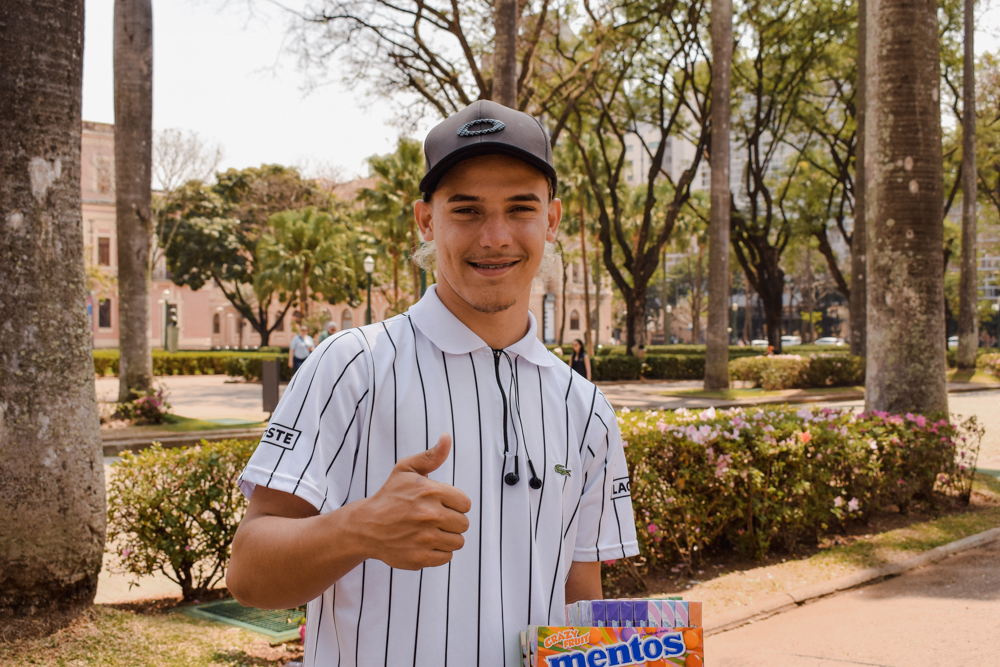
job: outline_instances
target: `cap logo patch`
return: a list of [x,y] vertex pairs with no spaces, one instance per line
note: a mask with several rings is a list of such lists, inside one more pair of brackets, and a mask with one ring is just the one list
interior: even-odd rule
[[[463,137],[471,137],[499,132],[505,129],[505,124],[497,119],[485,118],[472,121],[467,123],[457,130],[457,135]],[[484,123],[490,124],[490,126],[475,130],[471,129],[475,126]]]

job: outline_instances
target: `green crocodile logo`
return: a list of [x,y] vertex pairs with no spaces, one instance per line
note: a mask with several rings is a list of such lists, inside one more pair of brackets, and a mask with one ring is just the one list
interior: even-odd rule
[[567,468],[561,464],[556,464],[554,467],[554,471],[559,474],[567,477],[571,476],[571,470]]

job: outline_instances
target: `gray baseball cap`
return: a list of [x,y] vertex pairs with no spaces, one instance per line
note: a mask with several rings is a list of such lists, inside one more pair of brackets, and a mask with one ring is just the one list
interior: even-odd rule
[[420,184],[421,192],[427,195],[433,192],[446,172],[460,162],[471,157],[490,154],[503,154],[518,158],[542,172],[555,190],[557,181],[549,135],[540,122],[527,114],[488,100],[479,100],[444,120],[430,131],[423,145],[427,171]]

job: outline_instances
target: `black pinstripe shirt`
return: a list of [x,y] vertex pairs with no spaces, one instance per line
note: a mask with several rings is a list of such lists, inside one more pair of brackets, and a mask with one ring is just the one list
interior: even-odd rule
[[[396,570],[375,559],[362,564],[307,606],[306,666],[511,666],[519,664],[518,632],[530,624],[562,623],[565,581],[572,562],[614,559],[638,554],[625,461],[616,415],[600,391],[548,352],[538,340],[533,316],[526,337],[504,350],[493,350],[443,306],[433,287],[409,312],[381,323],[342,332],[321,344],[293,378],[239,484],[248,496],[258,484],[300,496],[325,513],[372,494],[385,482],[397,460],[433,446],[444,431],[453,435],[450,459],[429,477],[461,488],[472,501],[465,546],[444,566],[416,571]],[[502,477],[516,468],[520,478],[516,485],[505,484]],[[533,471],[542,484],[536,490],[529,483]]]

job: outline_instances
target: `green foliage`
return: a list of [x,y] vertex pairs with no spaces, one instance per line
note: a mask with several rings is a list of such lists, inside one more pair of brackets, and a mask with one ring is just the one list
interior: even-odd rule
[[180,449],[165,449],[157,444],[139,453],[124,452],[108,480],[108,544],[114,546],[121,566],[126,573],[141,577],[160,572],[180,586],[185,600],[192,600],[221,580],[230,557],[231,544],[247,503],[234,483],[257,445],[251,440],[228,440],[212,443],[204,441],[196,447]]
[[290,381],[294,371],[286,365],[287,355],[259,354],[251,356],[233,356],[226,359],[225,363],[226,373],[232,377],[241,377],[248,381],[260,381],[262,377],[262,362],[267,361],[277,360],[279,364],[279,369],[281,381]]
[[698,380],[704,378],[705,368],[705,355],[652,355],[648,354],[643,358],[642,369],[642,376],[646,379],[669,380]]
[[983,432],[973,420],[960,424],[912,415],[855,415],[849,410],[805,407],[797,411],[788,407],[693,411],[635,412],[622,410],[620,421],[631,478],[631,491],[641,547],[641,560],[655,566],[677,561],[696,562],[709,547],[729,545],[759,559],[776,549],[790,549],[802,541],[812,542],[847,522],[893,506],[904,513],[916,497],[933,501],[932,491],[947,492],[967,501],[974,459]]
[[729,371],[731,379],[752,382],[754,386],[769,390],[797,389],[864,385],[865,379],[865,358],[845,354],[811,355],[806,356],[794,355],[765,355],[735,359],[729,362]]
[[593,381],[608,381],[639,380],[642,369],[642,363],[636,356],[622,356],[591,357],[591,368]]
[[352,253],[353,234],[338,211],[328,212],[309,207],[303,209],[279,212],[268,219],[269,230],[261,234],[257,244],[258,271],[254,281],[255,292],[262,293],[269,291],[278,293],[281,301],[296,300],[302,313],[308,315],[310,299],[320,296],[331,304],[346,302],[355,305],[360,302],[359,277],[365,275],[361,266],[362,258]]
[[278,212],[314,207],[321,209],[330,206],[331,197],[313,181],[303,179],[296,170],[278,165],[263,165],[259,167],[217,173],[215,185],[207,186],[198,182],[190,182],[174,193],[164,219],[170,222],[158,228],[161,246],[167,248],[165,256],[174,283],[197,289],[212,280],[232,304],[260,335],[264,344],[291,307],[291,299],[275,318],[268,312],[279,287],[273,282],[256,280],[260,269],[257,254],[257,242],[269,228],[269,218]]
[[[260,359],[286,359],[281,349],[276,347],[267,347],[254,352],[244,351],[192,351],[172,353],[161,350],[154,350],[152,355],[154,375],[197,375],[224,374],[251,379],[260,379]],[[119,370],[119,350],[93,350],[95,373],[99,375],[117,375]],[[255,359],[257,372],[248,374],[242,370],[234,371],[252,364]]]
[[978,356],[977,365],[996,377],[1000,377],[1000,354],[996,353],[989,353]]

